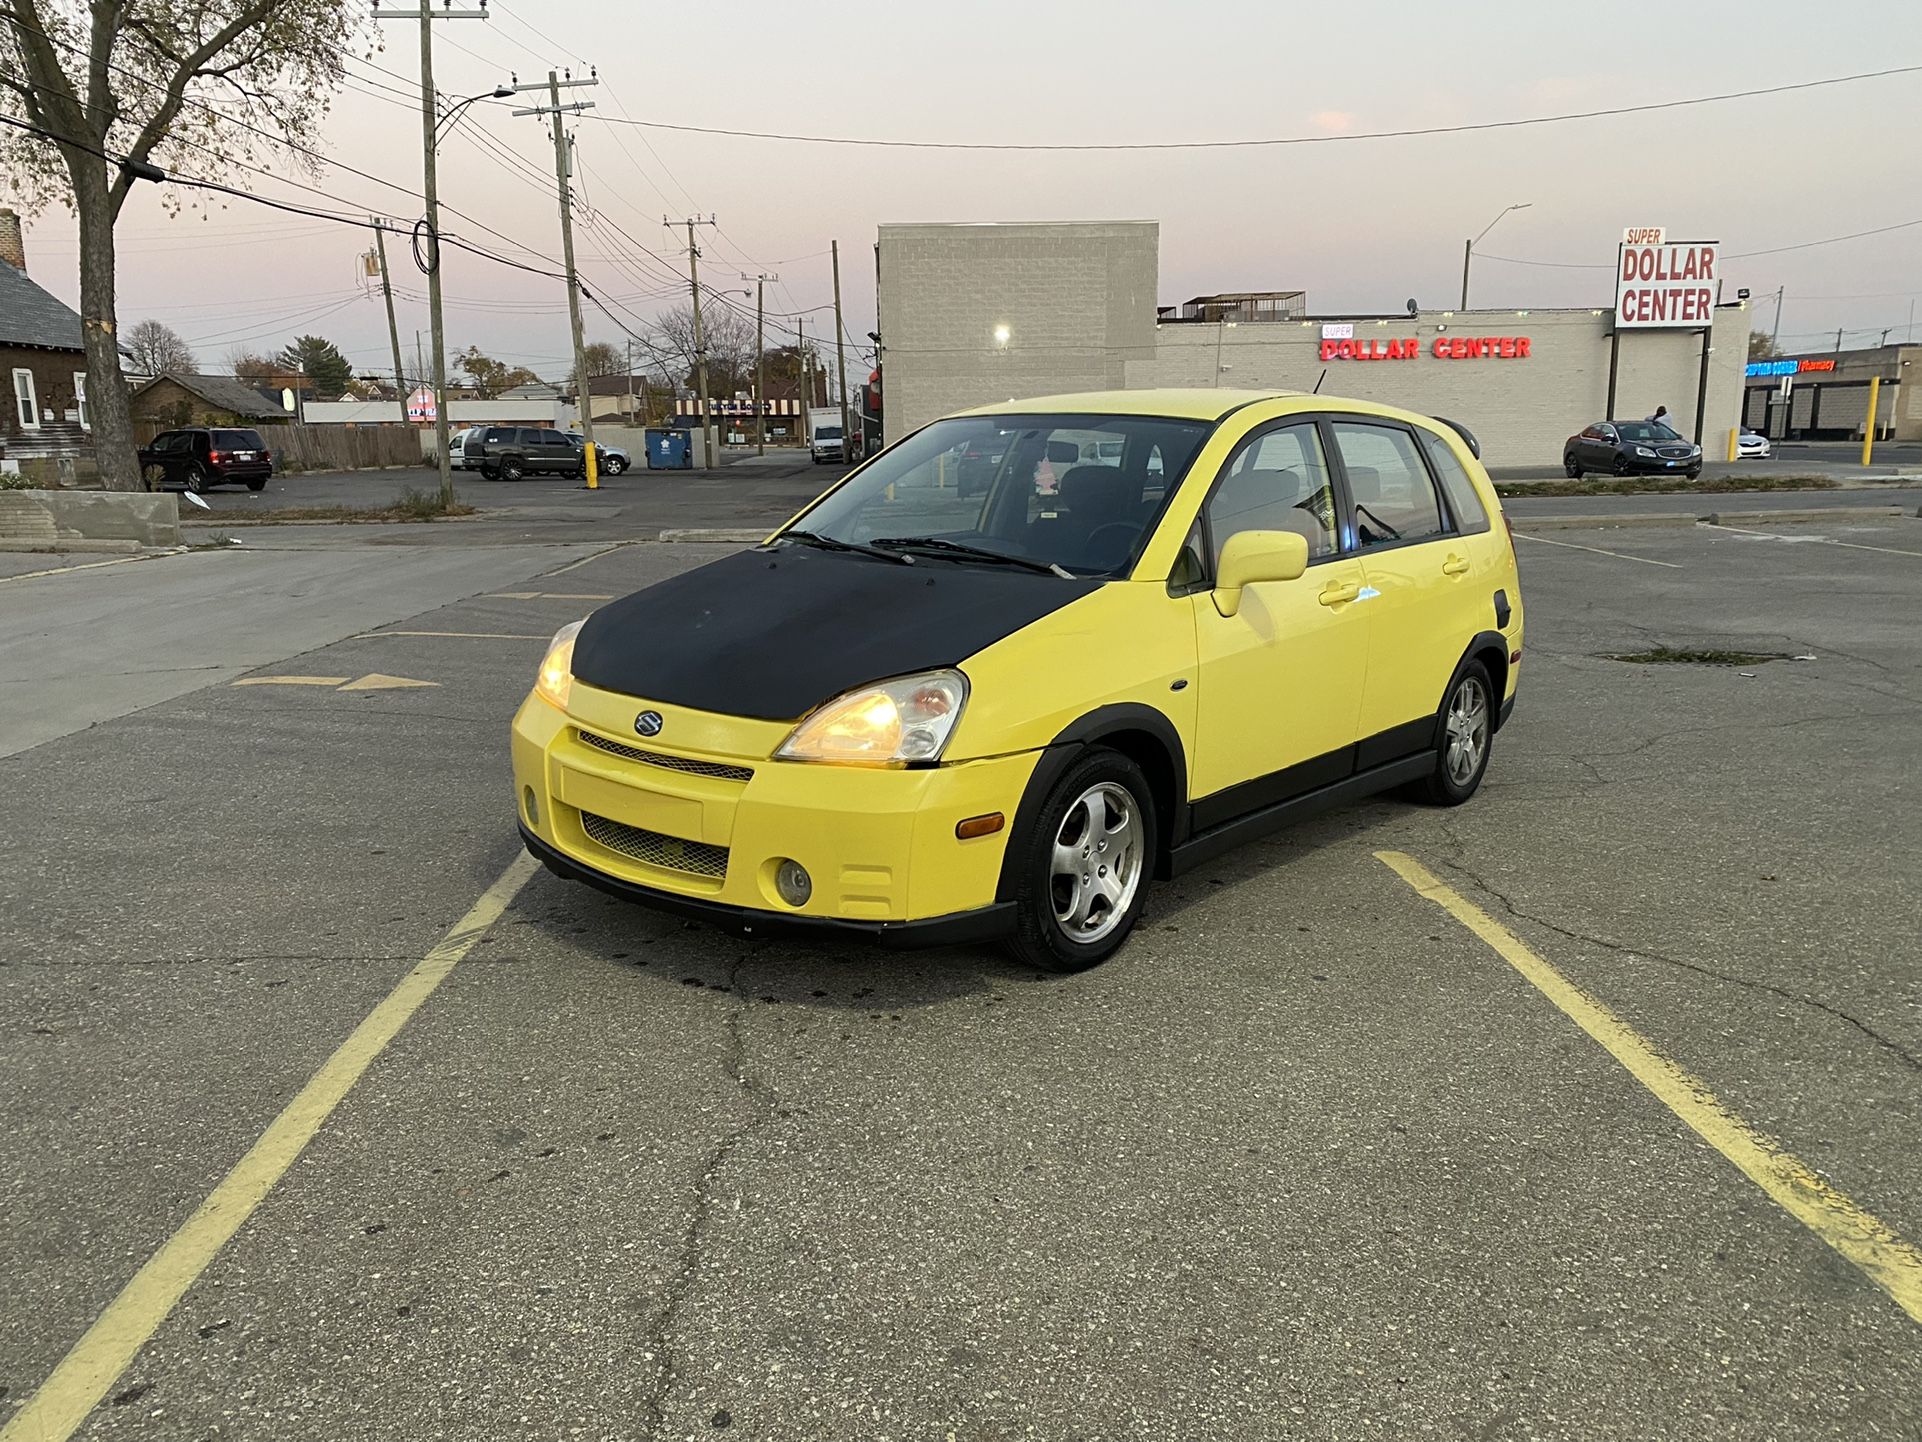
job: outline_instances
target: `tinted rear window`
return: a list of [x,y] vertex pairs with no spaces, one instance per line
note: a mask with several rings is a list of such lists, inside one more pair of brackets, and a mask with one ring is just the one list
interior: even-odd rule
[[220,429],[214,431],[212,436],[214,447],[222,449],[247,449],[258,450],[265,449],[265,444],[258,432],[253,430],[238,430]]
[[1418,433],[1431,463],[1440,481],[1459,530],[1467,534],[1486,532],[1490,526],[1486,512],[1467,472],[1445,440],[1437,434],[1423,430]]

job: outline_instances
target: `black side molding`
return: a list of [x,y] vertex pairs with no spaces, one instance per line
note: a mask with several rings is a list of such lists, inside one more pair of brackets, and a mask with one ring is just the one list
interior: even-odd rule
[[1387,789],[1423,779],[1435,769],[1435,755],[1423,753],[1365,771],[1289,800],[1268,806],[1198,834],[1172,850],[1169,872],[1176,877],[1241,845],[1280,828]]

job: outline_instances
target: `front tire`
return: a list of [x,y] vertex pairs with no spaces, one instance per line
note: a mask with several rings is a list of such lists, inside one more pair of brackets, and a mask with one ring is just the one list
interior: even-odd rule
[[1058,973],[1078,972],[1103,962],[1124,944],[1142,910],[1155,861],[1156,823],[1152,793],[1138,765],[1119,753],[1095,747],[1068,768],[1051,790],[1028,832],[1012,841],[1016,930],[1008,945],[1017,959],[1040,970]]
[[1702,470],[1700,466],[1688,469],[1685,473],[1689,480],[1695,480],[1700,478],[1702,474]]
[[520,482],[524,477],[525,471],[523,462],[518,458],[510,458],[502,459],[497,469],[500,479],[509,482]]
[[1625,456],[1617,455],[1614,460],[1612,468],[1614,475],[1618,477],[1626,477],[1630,475],[1630,465],[1628,460]]
[[1480,786],[1490,758],[1496,704],[1488,671],[1481,661],[1470,661],[1456,674],[1437,717],[1434,771],[1412,788],[1416,799],[1438,806],[1456,806],[1468,800]]

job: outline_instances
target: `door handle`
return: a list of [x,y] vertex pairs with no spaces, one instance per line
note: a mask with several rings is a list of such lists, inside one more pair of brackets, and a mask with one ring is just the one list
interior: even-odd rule
[[1324,606],[1332,606],[1347,602],[1357,601],[1362,590],[1358,583],[1347,582],[1333,584],[1319,593],[1318,598],[1319,603]]
[[1451,554],[1445,560],[1442,566],[1443,573],[1449,575],[1461,575],[1467,573],[1470,569],[1471,564],[1469,560]]

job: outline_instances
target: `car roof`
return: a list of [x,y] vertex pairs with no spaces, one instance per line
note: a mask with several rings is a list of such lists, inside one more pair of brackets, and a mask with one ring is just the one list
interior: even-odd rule
[[1151,417],[1217,421],[1244,407],[1260,405],[1271,415],[1332,410],[1435,425],[1437,418],[1372,401],[1289,390],[1185,389],[1165,388],[1078,393],[1021,398],[955,413],[970,416],[1015,415],[1049,413]]

